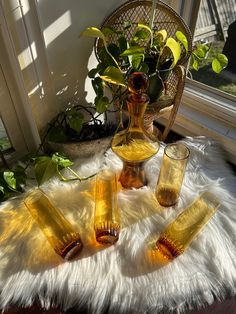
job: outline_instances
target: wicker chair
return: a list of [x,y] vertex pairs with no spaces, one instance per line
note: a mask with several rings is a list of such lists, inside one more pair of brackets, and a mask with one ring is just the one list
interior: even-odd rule
[[[173,36],[174,37],[177,30],[178,30],[184,33],[189,43],[189,50],[187,54],[183,51],[182,56],[178,63],[178,64],[171,73],[166,85],[165,97],[162,98],[156,102],[148,105],[144,118],[144,125],[148,131],[157,135],[160,140],[165,141],[166,138],[173,124],[180,104],[186,77],[186,67],[192,48],[192,38],[190,30],[183,20],[172,8],[160,1],[157,2],[156,11],[153,27],[160,29],[166,29],[169,37]],[[134,32],[136,25],[141,22],[144,23],[149,24],[152,6],[152,0],[132,0],[125,3],[119,7],[106,18],[100,27],[112,27],[118,30],[122,30],[123,24],[126,21],[131,21],[133,25],[127,34],[127,39],[129,40]],[[153,129],[153,121],[163,115],[169,115],[168,119],[163,132]],[[99,61],[98,53],[103,44],[99,38],[95,43],[95,53]],[[109,42],[115,42],[118,38],[116,34],[112,34],[109,38]]]

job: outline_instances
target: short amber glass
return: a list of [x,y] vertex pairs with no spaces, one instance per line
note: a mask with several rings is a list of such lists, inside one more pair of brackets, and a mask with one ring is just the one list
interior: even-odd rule
[[171,223],[167,227],[161,234],[156,244],[159,254],[167,260],[171,260],[184,252],[192,241],[211,218],[220,205],[220,203],[214,195],[209,192],[205,192],[201,195],[190,205]]
[[55,251],[58,254],[66,260],[69,260],[75,257],[79,253],[83,246],[79,233],[76,231],[74,229],[70,222],[66,219],[59,209],[54,206],[49,199],[42,190],[38,189],[32,192],[25,198],[24,203],[34,219],[38,224],[40,228]]
[[96,238],[97,241],[102,244],[113,244],[117,241],[119,237],[120,227],[120,212],[118,207],[117,196],[117,177],[115,173],[110,170],[104,170],[97,174],[96,179],[95,204],[95,209],[94,226]]
[[181,143],[175,143],[171,144],[168,144],[165,148],[158,180],[156,188],[156,196],[158,201],[160,205],[165,206],[172,206],[176,204],[178,200],[180,193],[183,180],[188,159],[190,152],[187,146]]

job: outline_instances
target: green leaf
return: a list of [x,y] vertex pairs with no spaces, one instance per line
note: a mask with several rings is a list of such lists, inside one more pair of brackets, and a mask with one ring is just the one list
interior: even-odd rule
[[131,59],[131,63],[134,70],[138,70],[142,61],[144,60],[144,55],[142,54],[136,54],[138,55],[133,55]]
[[147,74],[149,72],[149,68],[147,64],[145,63],[141,63],[138,70],[139,71]]
[[116,30],[114,28],[110,27],[103,27],[105,28],[101,28],[103,29],[101,30],[104,35],[106,38],[110,35],[116,33]]
[[[25,181],[22,173],[24,173],[24,170],[22,170],[23,168],[19,166],[18,165],[15,169],[16,170],[8,171],[0,171],[0,201],[5,200],[13,195],[17,192],[21,192],[22,191],[21,182]],[[22,180],[21,178],[22,176]]]
[[161,94],[163,90],[164,87],[163,82],[158,72],[155,73],[149,77],[148,95],[150,99],[150,102],[155,102]]
[[131,47],[127,49],[119,56],[124,57],[125,57],[137,54],[144,54],[145,52],[145,48],[138,46],[131,46]]
[[116,44],[112,43],[110,44],[109,44],[107,48],[108,50],[117,61],[119,59],[119,55],[120,53],[119,48]]
[[220,62],[215,58],[214,60],[213,58],[212,64],[212,68],[214,72],[219,73],[221,72],[222,68]]
[[109,105],[110,105],[109,100],[106,96],[105,96],[98,98],[97,96],[95,99],[96,111],[99,113],[103,113],[108,109]]
[[228,62],[228,58],[223,54],[218,54],[217,53],[216,58],[213,59],[212,64],[212,68],[214,72],[219,73],[227,66]]
[[149,39],[150,36],[149,35],[147,32],[148,31],[142,30],[138,30],[134,35],[132,39],[134,42],[139,42],[141,40],[145,40]]
[[119,38],[118,41],[119,45],[120,53],[123,53],[127,48],[127,41],[125,37],[123,36]]
[[0,201],[3,201],[6,196],[5,190],[3,186],[0,185]]
[[194,70],[198,71],[200,66],[200,64],[199,59],[198,59],[193,55],[191,55],[191,64]]
[[17,190],[21,189],[21,185],[24,185],[26,181],[27,176],[25,172],[25,170],[22,166],[18,165],[12,170],[14,170],[16,181]]
[[79,134],[81,132],[83,125],[83,119],[79,120],[77,118],[73,117],[71,117],[68,122],[69,122],[69,124],[70,128],[77,132]]
[[113,56],[109,51],[107,47],[106,37],[105,36],[102,32],[102,31],[95,27],[89,27],[81,33],[81,36],[87,36],[91,37],[100,38],[103,40],[104,47],[106,51],[111,58],[114,62],[117,67],[119,68],[119,66],[116,60]]
[[177,31],[176,33],[176,37],[180,43],[184,46],[186,53],[188,50],[188,42],[187,38],[181,31]]
[[35,162],[35,167],[34,165],[36,179],[39,185],[43,184],[44,182],[48,180],[52,177],[57,173],[57,164],[54,162],[53,162],[51,158],[46,156],[42,156],[44,157],[38,157]]
[[171,38],[168,38],[166,42],[165,47],[168,47],[170,49],[174,59],[172,65],[173,66],[175,66],[178,61],[179,61],[181,54],[181,49],[180,45],[175,39],[170,37]]
[[147,25],[140,23],[138,23],[138,28],[142,28],[148,31],[150,35],[152,35],[152,31],[150,27]]
[[72,115],[68,117],[68,121],[70,128],[71,128],[77,132],[78,133],[80,133],[83,126],[84,118],[83,114],[79,112],[78,111],[76,115]]
[[206,51],[202,48],[200,46],[195,52],[195,53],[199,58],[204,59],[206,55]]
[[104,96],[103,95],[103,82],[101,78],[100,77],[96,77],[93,81],[92,79],[92,85],[95,92],[98,97]]
[[206,58],[208,53],[210,49],[210,47],[206,45],[202,44],[198,44],[193,51],[194,55],[201,59],[205,59]]
[[64,168],[72,166],[74,163],[67,157],[57,152],[53,154],[51,158],[53,162],[62,168]]
[[105,35],[102,32],[102,31],[95,27],[89,27],[86,29],[82,32],[81,32],[80,36],[85,36],[90,37],[101,38],[105,43],[106,41]]
[[88,77],[90,78],[94,78],[97,73],[98,73],[99,69],[97,67],[92,69],[88,72]]
[[4,194],[4,188],[1,184],[0,186],[0,193],[3,194]]
[[47,140],[49,141],[58,142],[62,142],[66,140],[67,138],[64,131],[62,127],[52,127],[49,131],[47,135]]
[[17,190],[16,181],[15,175],[14,172],[10,171],[4,171],[3,173],[3,177],[8,186],[11,190],[15,191]]
[[165,41],[167,37],[167,31],[165,29],[161,29],[163,30],[160,30],[156,32],[155,31],[155,36],[158,40],[158,41],[162,43],[165,42]]
[[125,81],[123,75],[123,74],[120,69],[117,68],[113,66],[109,66],[104,72],[102,76],[100,76],[101,78],[102,79],[110,83],[123,86],[127,86],[125,85]]
[[[142,24],[139,23],[138,26],[138,28],[142,28],[147,31],[148,31],[148,34],[146,38],[145,38],[146,40],[149,39],[150,36],[150,47],[152,47],[153,43],[153,34],[151,29],[148,25]],[[140,39],[142,39],[141,37]]]
[[[101,74],[102,74],[107,67],[108,65],[105,63],[102,62],[97,65],[98,73]],[[99,78],[101,80],[99,77],[96,77],[97,80]],[[113,63],[113,59],[111,59],[112,61]]]
[[80,112],[74,108],[70,108],[70,109],[66,111],[67,121],[70,127],[78,133],[80,133],[81,130],[83,125],[84,119],[84,115]]
[[102,62],[98,64],[99,69],[100,71],[100,66],[105,69],[107,66],[112,65],[116,66],[116,64],[112,58],[109,51],[108,50],[109,54],[108,54],[106,49],[105,47],[101,47],[101,48],[98,52],[99,58],[101,61]]

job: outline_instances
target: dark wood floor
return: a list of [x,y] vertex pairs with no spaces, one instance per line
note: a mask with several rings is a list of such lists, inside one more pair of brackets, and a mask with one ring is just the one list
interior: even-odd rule
[[[231,298],[222,302],[217,301],[212,304],[211,306],[200,310],[194,311],[189,311],[184,314],[236,314],[236,296],[235,296]],[[63,312],[57,309],[54,309],[46,310],[40,307],[40,306],[35,305],[29,308],[24,308],[14,307],[6,311],[3,312],[6,314],[39,314],[43,313],[48,314],[90,314],[88,311],[84,310],[79,311],[74,309],[68,310],[70,311]],[[108,314],[108,312],[106,313],[100,313],[103,314]]]

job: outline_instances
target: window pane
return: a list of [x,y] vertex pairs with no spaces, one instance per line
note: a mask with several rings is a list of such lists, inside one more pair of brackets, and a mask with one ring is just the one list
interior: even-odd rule
[[0,119],[0,149],[3,151],[10,150],[8,149],[12,148],[10,141],[8,137],[4,126],[1,117]]
[[235,0],[214,0],[210,1],[206,0],[202,0],[199,12],[194,40],[195,44],[200,43],[206,43],[211,46],[214,53],[213,57],[222,52],[229,58],[229,66],[219,74],[217,74],[212,70],[211,65],[202,65],[198,71],[191,69],[193,79],[232,95],[236,96],[236,44],[235,46],[236,38],[236,4]]

